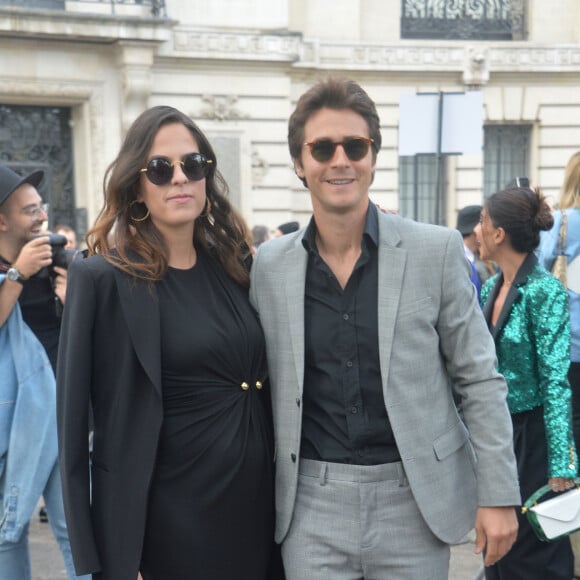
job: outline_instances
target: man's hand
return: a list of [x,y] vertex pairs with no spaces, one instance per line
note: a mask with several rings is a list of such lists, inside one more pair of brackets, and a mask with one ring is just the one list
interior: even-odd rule
[[26,279],[38,273],[43,267],[48,266],[52,263],[52,249],[50,245],[48,236],[43,236],[33,239],[26,243],[22,248],[18,256],[13,265]]
[[494,564],[502,558],[511,548],[516,539],[518,528],[517,516],[514,507],[478,507],[475,524],[476,538],[476,543],[475,554],[481,554],[485,551],[484,565],[489,566]]
[[54,291],[57,296],[63,305],[65,301],[67,282],[67,270],[61,267],[53,266],[54,271],[57,275],[54,281]]

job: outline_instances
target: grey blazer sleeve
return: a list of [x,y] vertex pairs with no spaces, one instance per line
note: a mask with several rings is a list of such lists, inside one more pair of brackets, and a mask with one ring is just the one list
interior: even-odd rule
[[442,351],[446,359],[448,372],[461,399],[463,415],[477,459],[477,488],[478,506],[519,505],[520,501],[517,471],[513,448],[513,438],[511,420],[506,402],[507,388],[505,381],[498,372],[494,345],[471,284],[463,272],[465,260],[461,241],[458,235],[451,237],[443,265],[443,282],[445,290],[442,296],[438,327]]

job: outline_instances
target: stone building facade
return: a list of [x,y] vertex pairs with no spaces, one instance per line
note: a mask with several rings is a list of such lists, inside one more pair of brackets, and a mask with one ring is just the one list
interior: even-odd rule
[[[382,122],[383,144],[372,189],[372,200],[416,219],[454,225],[457,210],[500,188],[512,177],[524,175],[556,200],[567,160],[580,146],[580,3],[576,0],[491,0],[448,2],[439,0],[232,0],[0,0],[0,161],[22,170],[39,165],[51,173],[44,195],[51,203],[51,222],[70,221],[82,233],[93,222],[102,204],[102,182],[106,168],[115,156],[126,128],[140,112],[151,105],[170,104],[192,116],[210,137],[218,153],[218,162],[230,185],[232,200],[251,225],[264,224],[273,229],[282,221],[297,220],[304,225],[310,217],[310,196],[293,173],[286,142],[287,120],[299,95],[316,80],[330,74],[352,77],[362,84],[377,104]],[[479,154],[399,158],[399,105],[402,94],[459,92],[481,90],[483,99],[484,146]],[[462,13],[451,12],[459,4]]]

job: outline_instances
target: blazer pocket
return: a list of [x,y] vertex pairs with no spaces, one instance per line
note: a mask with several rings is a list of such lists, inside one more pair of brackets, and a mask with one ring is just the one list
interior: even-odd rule
[[437,438],[433,443],[433,447],[436,458],[441,461],[463,447],[469,441],[469,434],[465,426],[461,421],[449,430]]
[[429,295],[419,300],[409,303],[404,304],[399,310],[398,315],[398,319],[405,317],[415,314],[424,310],[428,308],[432,305],[432,299]]

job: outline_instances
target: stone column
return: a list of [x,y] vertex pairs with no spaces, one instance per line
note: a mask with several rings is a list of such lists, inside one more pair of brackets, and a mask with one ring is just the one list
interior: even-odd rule
[[136,41],[119,41],[117,45],[118,66],[120,75],[121,87],[121,109],[120,114],[124,135],[132,123],[143,111],[149,107],[149,100],[152,88],[152,70],[157,43],[152,43]]

